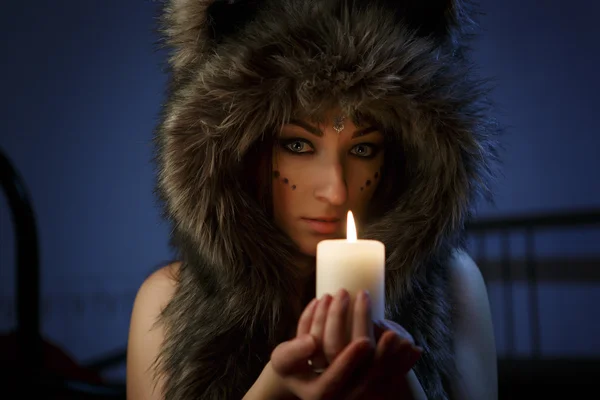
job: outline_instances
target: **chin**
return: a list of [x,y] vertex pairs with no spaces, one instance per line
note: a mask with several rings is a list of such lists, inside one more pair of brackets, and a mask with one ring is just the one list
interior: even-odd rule
[[317,244],[323,240],[334,239],[338,239],[343,237],[342,235],[334,234],[332,235],[323,235],[315,236],[309,235],[298,238],[295,241],[301,254],[311,257],[316,257]]
[[316,249],[318,242],[322,239],[318,239],[314,238],[316,239],[312,240],[304,239],[302,242],[298,243],[298,247],[301,254],[310,257],[316,257]]

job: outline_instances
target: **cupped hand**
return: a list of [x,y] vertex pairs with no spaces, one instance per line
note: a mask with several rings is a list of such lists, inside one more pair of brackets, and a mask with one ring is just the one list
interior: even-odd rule
[[307,308],[298,321],[297,336],[309,334],[315,338],[318,348],[311,360],[313,367],[318,370],[323,369],[333,362],[346,346],[354,340],[368,340],[374,348],[376,343],[371,312],[371,307],[369,295],[366,291],[359,292],[353,302],[347,290],[341,289],[333,297],[327,293],[320,299],[314,309]]
[[[359,293],[350,311],[351,302],[348,293],[343,289],[333,297],[327,294],[320,300],[314,300],[307,306],[299,319],[296,338],[281,344],[274,351],[271,358],[272,366],[287,394],[304,400],[342,398],[350,400],[367,399],[386,399],[395,398],[407,390],[406,375],[418,360],[423,350],[415,345],[413,338],[403,327],[392,321],[386,320],[372,323],[370,301],[368,293]],[[323,374],[316,373],[315,369],[323,369]]]
[[341,290],[333,297],[326,294],[320,301],[313,301],[305,310],[298,321],[297,338],[305,337],[307,334],[314,338],[316,347],[308,358],[311,362],[314,374],[314,369],[327,371],[351,343],[358,341],[365,342],[376,349],[374,353],[355,366],[352,377],[343,388],[338,389],[338,393],[344,392],[343,398],[352,399],[370,398],[375,399],[383,399],[397,395],[407,389],[405,377],[420,357],[422,349],[415,345],[413,338],[403,327],[396,323],[388,320],[373,322],[371,318],[371,308],[370,299],[367,292],[359,292],[353,304],[347,291]]
[[[291,398],[295,397],[305,400],[320,400],[344,398],[347,388],[352,385],[352,381],[362,367],[373,357],[374,347],[371,340],[362,336],[347,344],[336,356],[332,363],[328,365],[322,374],[317,374],[308,362],[318,354],[322,354],[320,342],[316,337],[310,334],[313,318],[318,310],[322,310],[322,301],[314,299],[306,308],[298,324],[298,334],[294,339],[282,343],[276,347],[272,353],[270,362],[282,398]],[[329,305],[325,305],[326,311]]]
[[389,400],[401,398],[413,398],[407,380],[407,375],[422,355],[423,349],[415,345],[413,338],[401,325],[389,320],[375,322],[375,334],[378,339],[372,366],[362,381],[346,398],[350,400],[366,399],[381,400]]

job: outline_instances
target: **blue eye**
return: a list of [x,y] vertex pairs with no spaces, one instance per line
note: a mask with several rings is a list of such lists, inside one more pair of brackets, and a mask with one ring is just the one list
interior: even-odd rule
[[358,144],[351,149],[350,153],[359,157],[364,158],[373,158],[378,153],[379,149],[376,145],[365,143],[361,143],[363,144]]
[[306,140],[297,138],[295,139],[287,139],[280,142],[282,148],[285,150],[295,154],[301,154],[306,153],[314,151],[313,150],[312,144]]
[[[281,139],[279,142],[280,147],[284,150],[295,155],[306,155],[314,153],[314,147],[310,141],[302,138],[290,138],[288,139]],[[350,154],[363,159],[370,159],[375,157],[381,148],[377,145],[372,143],[361,143],[352,147]]]

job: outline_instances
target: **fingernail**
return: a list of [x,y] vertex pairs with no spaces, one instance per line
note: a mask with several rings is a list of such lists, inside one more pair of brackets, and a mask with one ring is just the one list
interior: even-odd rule
[[369,302],[370,300],[370,294],[368,290],[363,290],[362,293],[363,299],[365,302]]
[[409,359],[412,367],[413,366],[418,362],[418,361],[421,357],[423,352],[421,348],[421,350],[417,350],[413,349],[410,353]]
[[314,299],[314,301],[312,305],[310,306],[311,308],[311,312],[313,312],[317,309],[320,304],[321,301],[318,299]]
[[411,347],[411,350],[413,346],[411,342],[406,338],[402,337],[398,337],[399,344],[402,346]]
[[319,300],[319,303],[326,303],[330,301],[332,297],[331,296],[329,293],[325,293]]
[[377,320],[375,323],[381,328],[385,330],[391,329],[390,328],[388,323],[387,323],[385,319],[381,320]]
[[349,296],[347,292],[346,291],[342,291],[344,292],[340,293],[340,301],[343,309],[347,308],[347,307],[349,303]]

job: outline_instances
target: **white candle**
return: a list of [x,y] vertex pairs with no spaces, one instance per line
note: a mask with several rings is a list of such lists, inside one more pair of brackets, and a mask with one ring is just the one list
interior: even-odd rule
[[370,294],[372,318],[374,320],[383,320],[385,308],[385,247],[382,242],[374,240],[358,240],[352,212],[348,211],[347,239],[324,240],[318,243],[316,255],[316,297],[320,298],[327,293],[333,296],[342,288],[347,290],[352,298],[350,304],[354,304],[355,296],[362,290],[367,290]]

